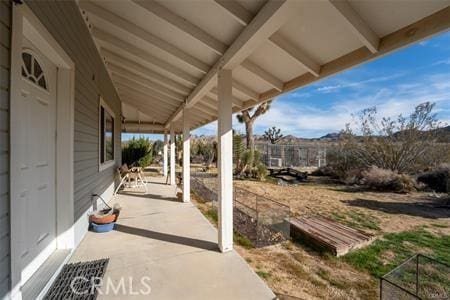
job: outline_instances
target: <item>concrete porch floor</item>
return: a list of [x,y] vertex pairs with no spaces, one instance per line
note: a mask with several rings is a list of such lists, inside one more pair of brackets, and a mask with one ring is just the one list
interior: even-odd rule
[[[117,284],[123,279],[125,288],[115,295],[110,288],[109,294],[99,295],[98,299],[268,299],[275,299],[275,295],[238,254],[234,251],[223,254],[218,251],[217,240],[217,231],[192,203],[179,203],[175,197],[175,187],[164,184],[165,180],[161,177],[148,177],[152,183],[147,184],[148,192],[144,195],[143,188],[127,189],[113,199],[110,203],[119,203],[123,208],[115,230],[108,233],[88,233],[71,258],[71,262],[86,261],[104,258],[110,258],[104,280],[105,284],[109,281]],[[147,275],[146,282],[152,288],[149,295],[136,295],[140,290],[145,291],[146,287],[140,280]],[[102,291],[107,290],[104,284]]]

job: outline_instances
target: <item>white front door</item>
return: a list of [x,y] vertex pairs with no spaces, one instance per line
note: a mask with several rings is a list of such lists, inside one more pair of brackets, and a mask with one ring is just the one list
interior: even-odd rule
[[22,275],[22,282],[26,282],[56,248],[56,223],[55,174],[56,160],[55,156],[56,140],[56,83],[57,67],[48,59],[29,41],[24,36],[22,54],[22,75],[20,95],[18,107],[20,114],[20,121],[16,123],[19,128],[17,128],[19,144],[15,151],[20,165],[11,167],[17,168],[19,176],[13,180],[18,180],[19,194],[18,198],[21,215],[20,256]]

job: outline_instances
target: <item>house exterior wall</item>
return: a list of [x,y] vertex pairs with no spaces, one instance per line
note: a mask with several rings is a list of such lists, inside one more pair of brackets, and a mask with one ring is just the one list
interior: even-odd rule
[[[115,128],[116,132],[115,141],[115,155],[116,165],[121,163],[121,141],[120,137],[121,127],[121,104],[100,56],[80,13],[78,7],[74,1],[25,1],[28,6],[72,60],[75,64],[74,144],[74,218],[75,246],[80,242],[87,230],[87,219],[86,212],[92,208],[92,193],[102,194],[107,201],[111,197],[114,189],[115,175],[115,166],[99,172],[99,95],[115,113]],[[10,263],[10,104],[14,99],[10,98],[11,44],[13,7],[10,1],[0,1],[0,299],[9,298],[11,286]]]
[[10,128],[9,115],[10,99],[9,94],[10,66],[11,30],[11,5],[9,1],[0,1],[0,299],[4,298],[9,293],[10,279],[10,227],[9,214],[10,210],[9,185],[9,126]]
[[74,156],[74,207],[75,229],[75,245],[80,242],[87,228],[87,220],[86,213],[92,206],[92,193],[103,195],[106,201],[110,198],[114,189],[115,166],[99,172],[99,96],[101,95],[104,100],[115,113],[115,127],[116,131],[115,142],[115,156],[116,164],[120,164],[121,156],[121,141],[120,137],[121,125],[120,119],[121,113],[121,106],[119,98],[91,36],[75,1],[25,1],[29,7],[53,37],[74,62],[75,66]]

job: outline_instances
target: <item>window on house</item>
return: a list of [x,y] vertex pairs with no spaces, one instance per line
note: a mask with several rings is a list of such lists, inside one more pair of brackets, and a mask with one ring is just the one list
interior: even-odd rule
[[25,52],[25,50],[22,54],[22,76],[30,81],[36,85],[48,91],[45,75],[38,61],[34,55],[30,52]]
[[114,115],[112,111],[101,98],[100,101],[100,155],[100,168],[108,167],[110,165],[114,164],[114,148],[115,150],[114,142],[114,138],[115,134],[114,130],[115,120]]

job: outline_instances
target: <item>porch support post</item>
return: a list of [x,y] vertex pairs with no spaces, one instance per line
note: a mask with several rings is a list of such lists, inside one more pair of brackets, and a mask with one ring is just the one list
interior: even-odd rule
[[170,185],[175,185],[176,183],[175,179],[176,174],[175,159],[175,131],[173,122],[170,126]]
[[183,110],[183,202],[190,202],[190,130],[189,113],[189,109],[185,107]]
[[232,71],[221,69],[218,74],[218,110],[219,114],[218,119],[218,174],[219,184],[218,207],[219,234],[218,241],[221,252],[231,251],[233,248],[233,175],[232,154]]
[[163,174],[165,178],[167,178],[168,172],[168,137],[167,132],[168,131],[164,130],[164,137],[163,154]]

